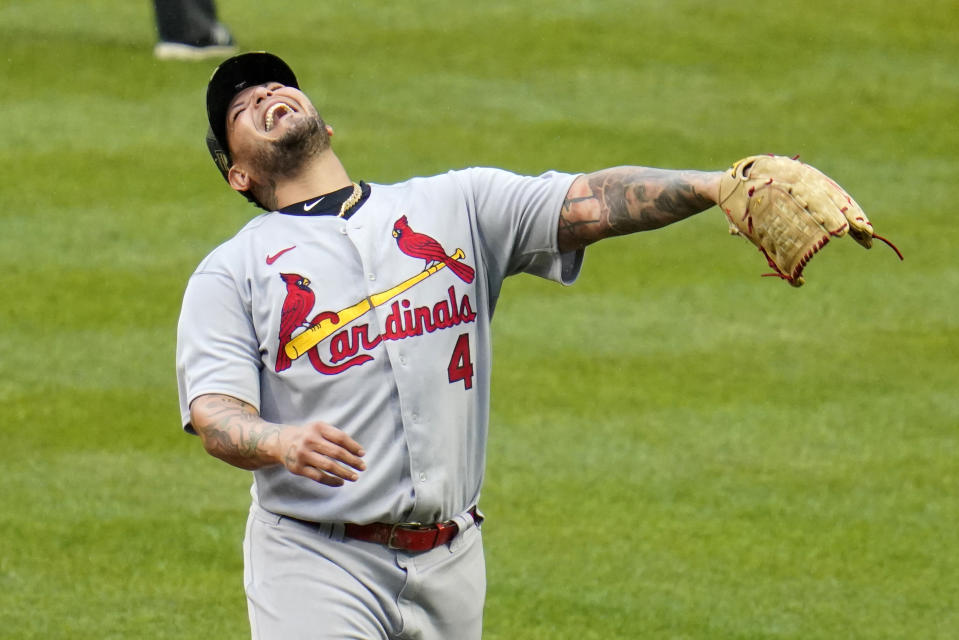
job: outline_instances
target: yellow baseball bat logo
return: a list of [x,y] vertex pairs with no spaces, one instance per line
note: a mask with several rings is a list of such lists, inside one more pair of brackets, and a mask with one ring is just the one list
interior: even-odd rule
[[[289,341],[284,348],[286,353],[293,361],[304,354],[341,328],[376,307],[380,306],[409,289],[446,266],[446,263],[437,263],[412,277],[389,289],[372,295],[336,313],[337,321],[325,319],[307,329]],[[465,257],[465,253],[459,248],[449,258],[459,261]]]

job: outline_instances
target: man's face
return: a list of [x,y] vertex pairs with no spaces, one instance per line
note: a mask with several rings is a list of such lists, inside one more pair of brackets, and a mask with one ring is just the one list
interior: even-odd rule
[[291,177],[297,174],[305,161],[329,147],[329,137],[325,124],[307,96],[297,89],[273,82],[244,89],[233,98],[227,111],[227,138],[234,164],[243,164],[259,183],[270,179]]

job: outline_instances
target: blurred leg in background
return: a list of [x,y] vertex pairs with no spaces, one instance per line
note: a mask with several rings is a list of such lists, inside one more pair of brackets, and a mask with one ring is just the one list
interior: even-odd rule
[[159,39],[154,49],[154,54],[157,59],[180,60],[196,60],[214,57],[224,57],[236,52],[237,48],[230,32],[227,27],[218,21],[214,0],[154,0],[157,30]]

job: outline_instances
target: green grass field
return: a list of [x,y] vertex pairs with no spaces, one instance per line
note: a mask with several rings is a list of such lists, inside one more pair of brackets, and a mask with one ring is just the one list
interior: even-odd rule
[[[760,276],[766,262],[743,241],[729,236],[717,209],[656,233],[611,240],[589,249],[581,280],[569,290],[525,276],[508,281],[497,312],[492,424],[484,507],[489,582],[486,639],[959,639],[959,231],[954,220],[959,192],[959,5],[952,0],[810,0],[762,5],[678,0],[425,2],[220,0],[221,14],[245,48],[274,50],[288,60],[336,133],[334,144],[354,177],[380,183],[472,165],[496,165],[519,172],[586,171],[621,164],[717,170],[750,153],[796,154],[840,180],[907,257],[903,263],[881,245],[866,253],[851,241],[837,241],[811,263],[802,290]],[[198,261],[256,212],[224,185],[205,152],[203,93],[214,63],[156,62],[150,3],[125,0],[0,0],[0,292],[0,401],[4,467],[0,487],[0,639],[248,638],[240,546],[248,501],[249,474],[212,459],[179,428],[173,361],[175,327],[183,285]]]

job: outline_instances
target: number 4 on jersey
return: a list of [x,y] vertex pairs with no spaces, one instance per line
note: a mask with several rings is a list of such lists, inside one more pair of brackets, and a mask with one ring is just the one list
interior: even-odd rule
[[473,365],[471,360],[469,334],[464,333],[459,336],[453,350],[450,362],[448,368],[448,377],[450,384],[462,380],[464,384],[464,388],[468,390],[472,388],[472,383],[474,372]]

